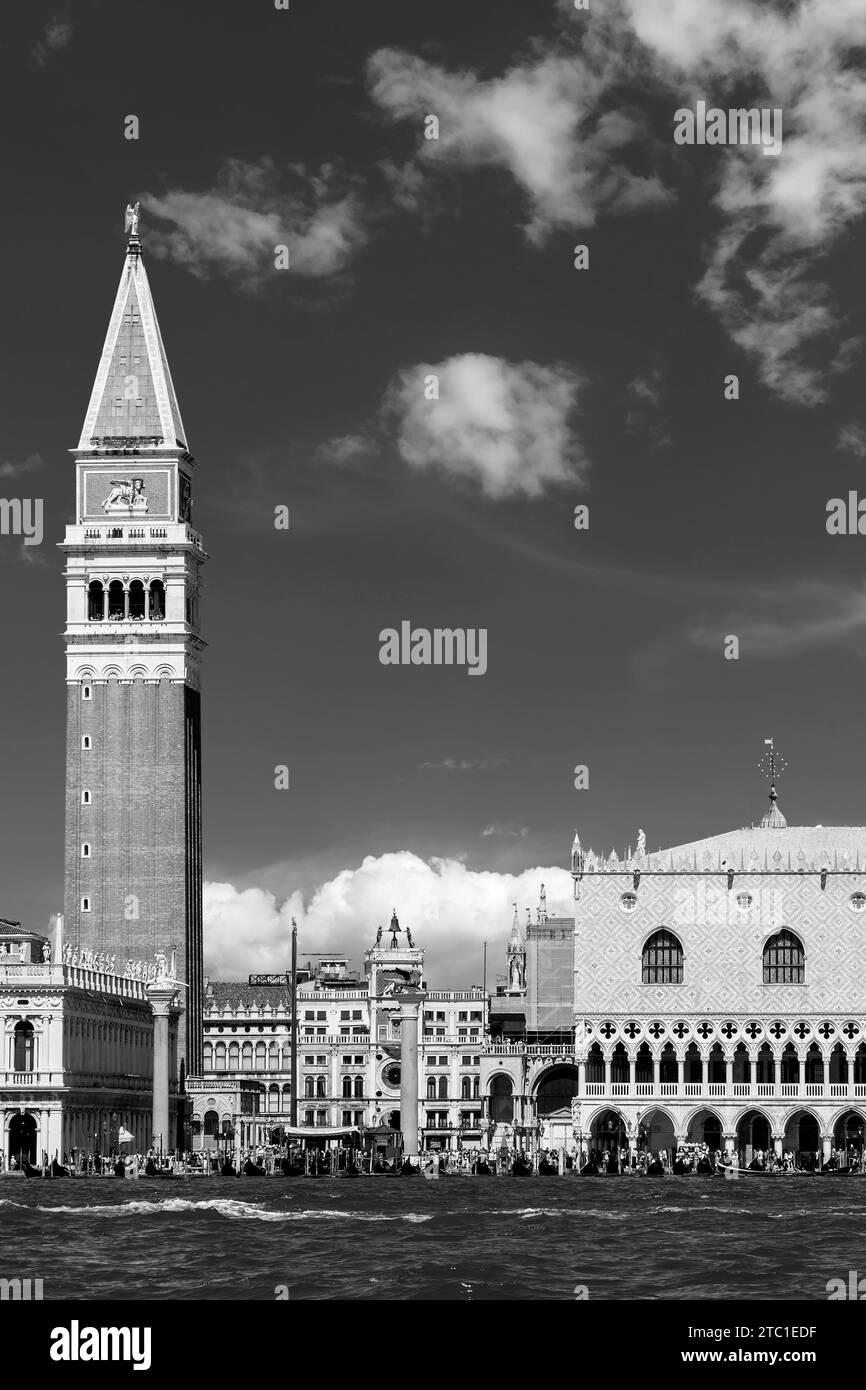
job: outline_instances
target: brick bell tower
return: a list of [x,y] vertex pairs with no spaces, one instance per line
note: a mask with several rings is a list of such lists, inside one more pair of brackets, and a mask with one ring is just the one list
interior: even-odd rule
[[68,943],[116,956],[118,972],[128,959],[153,961],[156,950],[176,952],[176,979],[183,981],[178,1047],[179,1075],[199,1074],[202,1066],[202,842],[200,744],[200,658],[205,645],[199,631],[199,574],[206,555],[192,523],[192,480],[196,462],[189,451],[142,257],[137,207],[127,209],[128,248],[78,448],[71,451],[76,463],[75,518],[65,532],[67,722],[64,923]]

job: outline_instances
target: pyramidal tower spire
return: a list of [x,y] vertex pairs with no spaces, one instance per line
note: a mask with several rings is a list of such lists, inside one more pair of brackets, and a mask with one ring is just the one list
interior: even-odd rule
[[205,644],[199,629],[199,574],[207,557],[192,521],[194,459],[190,453],[142,256],[138,204],[126,210],[127,250],[78,445],[71,451],[76,465],[74,517],[60,546],[65,556],[67,728],[64,926],[68,944],[115,956],[119,972],[128,960],[150,961],[175,950],[182,1008],[177,1025],[177,1082],[202,1071],[202,851],[200,769],[200,663]]
[[139,204],[127,208],[127,245],[124,265],[79,442],[78,448],[140,446],[187,450],[186,436],[142,257],[139,230]]

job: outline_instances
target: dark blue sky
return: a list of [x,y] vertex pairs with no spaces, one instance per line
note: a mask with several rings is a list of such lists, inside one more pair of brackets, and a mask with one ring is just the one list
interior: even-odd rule
[[[37,548],[0,536],[5,586],[2,819],[6,834],[2,913],[41,928],[62,900],[64,690],[60,540],[74,500],[71,448],[77,441],[121,268],[125,202],[141,197],[143,250],[197,472],[194,518],[211,556],[202,599],[206,878],[227,885],[211,925],[211,968],[236,975],[282,960],[287,898],[307,921],[306,949],[359,950],[396,901],[426,920],[433,979],[466,981],[475,940],[507,936],[512,896],[534,903],[534,869],[567,864],[574,826],[595,849],[626,846],[643,826],[650,848],[712,834],[761,816],[767,789],[755,767],[770,734],[790,763],[779,796],[790,823],[863,823],[863,538],[826,535],[826,501],[860,487],[866,465],[862,388],[863,163],[856,147],[808,186],[807,155],[862,130],[862,92],[833,33],[785,31],[785,6],[706,3],[707,38],[678,25],[680,3],[614,6],[606,15],[575,16],[566,4],[292,2],[292,7],[154,2],[146,6],[13,4],[5,17],[0,60],[6,214],[0,223],[3,495],[45,498],[45,543]],[[675,148],[672,111],[700,96],[785,106],[787,142],[778,162],[744,151]],[[468,353],[482,358],[491,383],[518,394],[510,427],[490,438],[461,416],[441,438],[426,436],[411,397],[421,366],[435,364],[456,394],[466,380]],[[380,666],[378,632],[407,618],[417,625],[487,628],[488,673]],[[756,53],[770,20],[781,26],[774,56],[816,84],[808,113],[772,66],[742,56],[727,70],[706,45],[736,15],[753,16]],[[834,71],[854,83],[847,116],[828,104]],[[295,269],[273,270],[274,227],[284,228]],[[425,114],[437,112],[444,132],[435,151],[419,139]],[[521,482],[496,482],[509,449],[526,462]],[[753,184],[745,212],[734,210],[741,166]],[[590,245],[590,271],[572,269],[574,244]],[[740,375],[741,400],[723,399],[725,374]],[[492,449],[486,473],[471,456],[479,436]],[[288,763],[292,789],[274,791],[273,768]],[[274,531],[273,508],[291,507],[291,531]],[[590,766],[589,790],[572,789],[574,764]],[[741,637],[740,661],[722,659],[728,633]],[[573,530],[577,503],[590,505],[590,530]],[[140,117],[140,139],[123,139],[127,114]],[[722,263],[725,283],[697,285]]]

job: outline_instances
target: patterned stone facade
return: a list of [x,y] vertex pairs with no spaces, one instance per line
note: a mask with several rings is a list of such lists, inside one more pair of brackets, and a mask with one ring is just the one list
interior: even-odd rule
[[[715,837],[659,854],[604,859],[578,853],[575,860],[575,1128],[589,1147],[617,1141],[669,1147],[674,1140],[723,1142],[747,1158],[753,1148],[771,1143],[800,1151],[841,1145],[866,1123],[866,1001],[862,985],[866,948],[866,828],[787,827],[784,823]],[[787,933],[798,963],[790,969],[773,967],[779,933]],[[663,945],[662,966],[653,950],[661,932],[682,950]],[[671,975],[670,960],[679,960],[679,977]]]

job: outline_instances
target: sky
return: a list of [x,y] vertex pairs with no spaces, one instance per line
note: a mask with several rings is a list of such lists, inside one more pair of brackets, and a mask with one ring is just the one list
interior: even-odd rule
[[[330,0],[194,5],[10,2],[0,36],[5,212],[0,222],[0,471],[3,497],[44,500],[43,544],[0,535],[5,679],[1,682],[3,914],[43,929],[63,899],[64,588],[58,543],[73,509],[73,459],[123,261],[125,203],[141,199],[141,243],[197,473],[193,517],[209,554],[202,597],[206,970],[223,979],[287,966],[291,915],[299,920],[301,952],[362,954],[394,907],[427,952],[428,982],[443,987],[480,982],[483,940],[489,943],[488,985],[503,966],[514,901],[534,911],[544,881],[551,913],[571,910],[569,852],[576,827],[585,846],[622,853],[643,827],[650,850],[752,823],[768,804],[758,762],[771,735],[787,761],[779,801],[791,824],[864,824],[862,720],[866,602],[862,536],[827,534],[827,503],[866,490],[863,261],[866,176],[866,12],[860,0],[607,0],[409,4]],[[487,668],[382,665],[380,632],[403,623],[486,630]],[[675,143],[676,112],[697,105],[781,110],[783,147]],[[289,767],[289,789],[275,788],[276,766]],[[278,506],[289,507],[289,530],[274,527]]]

